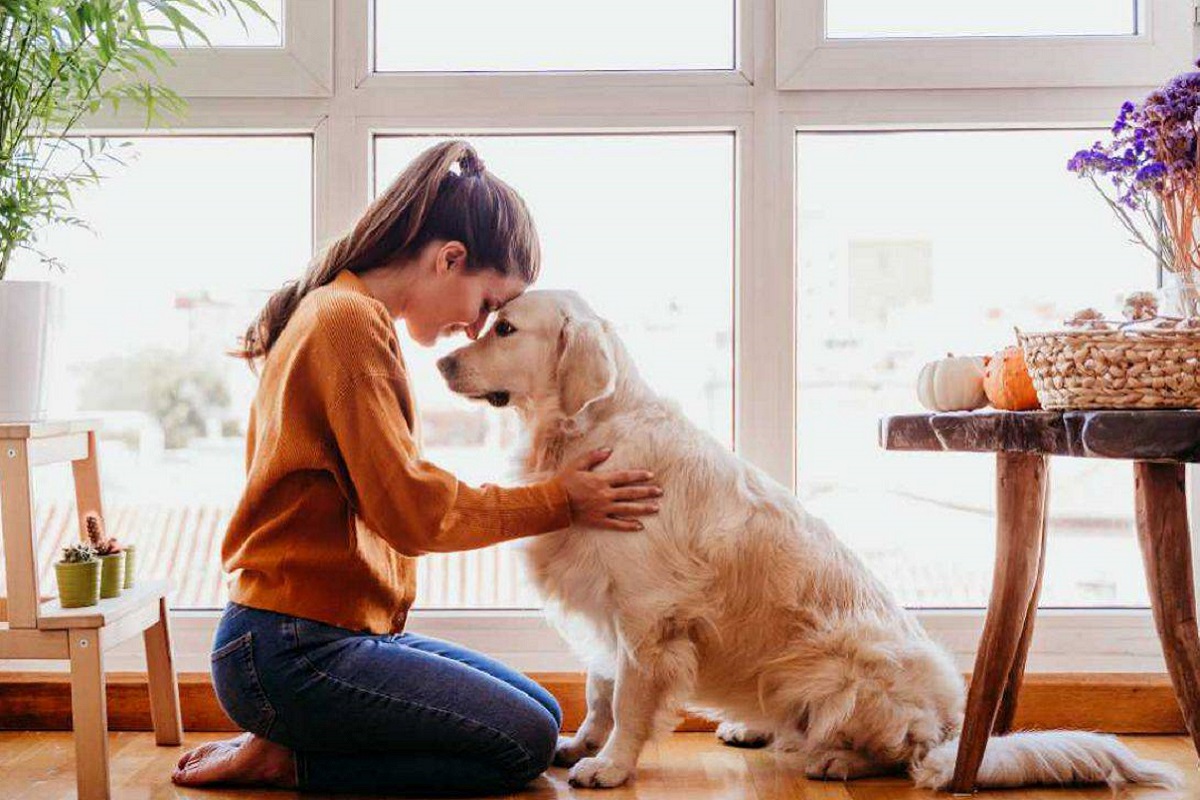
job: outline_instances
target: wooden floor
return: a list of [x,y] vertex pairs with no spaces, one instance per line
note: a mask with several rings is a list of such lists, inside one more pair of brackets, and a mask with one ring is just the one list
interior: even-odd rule
[[[636,779],[625,787],[605,792],[573,789],[566,783],[565,770],[554,769],[517,797],[542,799],[580,797],[614,800],[704,800],[708,798],[730,800],[923,800],[951,797],[913,789],[904,779],[873,779],[844,784],[807,781],[785,756],[766,751],[739,750],[723,746],[710,734],[676,734],[648,749]],[[226,734],[186,734],[183,747],[155,747],[152,733],[120,732],[110,734],[114,800],[180,799],[228,800],[237,797],[282,800],[317,797],[273,790],[219,789],[183,789],[170,784],[169,775],[183,749],[212,739],[225,738]],[[0,732],[0,798],[7,800],[67,800],[75,797],[72,735],[59,732]],[[1174,762],[1187,775],[1188,785],[1182,792],[1142,789],[1128,792],[1127,800],[1159,800],[1200,797],[1200,775],[1195,754],[1187,738],[1170,736],[1126,737],[1126,741],[1141,755]],[[1006,800],[1110,800],[1114,796],[1104,787],[1081,789],[1044,789],[983,793],[979,796]]]

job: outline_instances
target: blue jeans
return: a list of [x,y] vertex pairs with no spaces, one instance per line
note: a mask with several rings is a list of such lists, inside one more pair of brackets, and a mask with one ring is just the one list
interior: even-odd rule
[[301,791],[390,794],[484,794],[514,792],[544,771],[552,760],[562,715],[554,698],[534,681],[486,657],[450,643],[408,633],[373,635],[229,602],[218,626],[211,656],[213,683],[219,702],[233,721],[245,730],[294,750],[298,787]]

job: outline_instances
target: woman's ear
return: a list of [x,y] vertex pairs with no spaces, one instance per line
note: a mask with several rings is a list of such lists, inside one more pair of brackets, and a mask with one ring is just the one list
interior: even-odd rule
[[463,242],[452,240],[442,244],[437,253],[435,268],[439,274],[456,270],[462,271],[466,268],[467,250]]
[[600,320],[582,320],[568,317],[560,333],[557,375],[560,406],[564,415],[569,418],[576,418],[592,404],[611,396],[615,389],[616,379],[616,368],[611,345]]

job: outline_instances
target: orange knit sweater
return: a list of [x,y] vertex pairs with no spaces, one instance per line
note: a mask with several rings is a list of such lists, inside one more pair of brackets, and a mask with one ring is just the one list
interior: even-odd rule
[[247,432],[247,485],[222,543],[222,566],[234,576],[229,595],[234,602],[376,634],[401,631],[415,593],[414,557],[425,553],[469,550],[570,525],[568,497],[557,479],[522,487],[471,487],[421,458],[417,443],[417,419],[394,327],[385,306],[371,295],[360,278],[344,270],[331,284],[314,290],[303,299],[264,362]]

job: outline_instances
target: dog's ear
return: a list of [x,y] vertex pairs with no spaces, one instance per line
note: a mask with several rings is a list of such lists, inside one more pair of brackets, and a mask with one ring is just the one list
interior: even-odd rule
[[616,383],[616,367],[611,344],[601,321],[592,319],[567,318],[559,335],[559,357],[557,371],[559,397],[562,413],[569,418],[578,417],[588,406],[613,394]]

